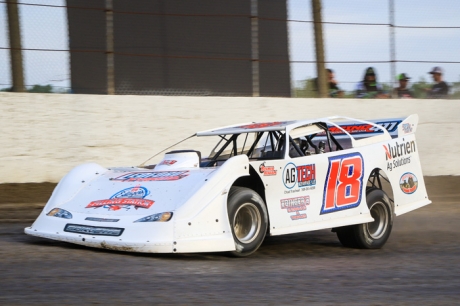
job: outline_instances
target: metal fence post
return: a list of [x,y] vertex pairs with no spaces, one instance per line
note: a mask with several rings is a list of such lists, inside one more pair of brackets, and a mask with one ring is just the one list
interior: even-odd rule
[[21,41],[20,24],[19,17],[17,0],[8,0],[7,3],[7,7],[9,34],[10,50],[11,62],[11,66],[12,84],[13,82],[12,91],[15,92],[25,92],[24,82],[23,65],[22,52]]
[[260,89],[259,66],[259,38],[258,15],[258,0],[251,0],[251,50],[252,72],[252,91],[254,97],[260,97]]
[[397,98],[394,96],[394,92],[393,88],[395,87],[396,81],[395,83],[396,71],[396,57],[395,34],[395,29],[394,25],[395,21],[394,0],[389,0],[389,15],[390,23],[389,27],[390,31],[390,76],[391,92],[390,94],[391,98]]
[[114,45],[113,22],[113,0],[106,0],[105,4],[106,14],[106,46],[107,68],[107,94],[111,95],[115,95],[115,87],[114,64]]
[[312,0],[312,9],[314,29],[315,42],[316,58],[316,64],[318,84],[318,89],[319,97],[324,98],[328,97],[328,93],[326,73],[325,66],[324,45],[323,41],[322,20],[321,10],[322,10],[321,4],[321,0]]

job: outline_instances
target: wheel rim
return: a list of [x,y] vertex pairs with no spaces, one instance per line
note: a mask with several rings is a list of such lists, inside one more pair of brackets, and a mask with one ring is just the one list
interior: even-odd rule
[[235,214],[233,222],[233,227],[234,233],[237,239],[241,242],[246,244],[252,242],[257,236],[260,230],[261,224],[261,216],[259,211],[255,205],[251,203],[245,203],[239,207]]
[[370,237],[374,239],[378,239],[382,237],[385,233],[388,226],[388,219],[389,219],[387,206],[381,202],[375,202],[370,208],[370,212],[372,217],[374,218],[374,222],[366,223],[366,229]]

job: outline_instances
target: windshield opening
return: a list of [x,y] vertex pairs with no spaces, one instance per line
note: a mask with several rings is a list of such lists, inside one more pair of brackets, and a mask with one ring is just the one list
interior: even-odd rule
[[[284,157],[284,131],[268,131],[264,132],[253,132],[237,134],[218,135],[208,136],[194,136],[178,144],[168,148],[167,152],[185,150],[195,150],[201,152],[201,167],[209,167],[218,166],[230,158],[239,155],[247,155],[249,159],[280,159]],[[157,163],[163,159],[164,154],[158,154],[149,162]]]

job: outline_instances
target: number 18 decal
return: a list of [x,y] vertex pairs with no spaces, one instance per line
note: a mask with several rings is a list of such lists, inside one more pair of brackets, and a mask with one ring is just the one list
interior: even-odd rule
[[331,157],[329,159],[329,166],[324,189],[323,203],[322,205],[321,214],[329,213],[351,208],[357,207],[361,200],[362,183],[364,174],[364,166],[363,159],[360,153],[352,153],[349,154]]

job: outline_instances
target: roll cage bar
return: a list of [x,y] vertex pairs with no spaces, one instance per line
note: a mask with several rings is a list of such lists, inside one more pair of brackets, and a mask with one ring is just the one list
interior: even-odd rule
[[[248,140],[249,133],[230,134],[230,139],[225,137],[229,134],[223,135],[218,135],[221,139],[215,147],[216,149],[222,141],[226,141],[221,147],[209,160],[205,162],[203,166],[212,166],[217,162],[227,148],[231,147],[230,153],[227,158],[220,160],[223,161],[233,156],[245,154],[250,158],[254,153],[264,133],[268,133],[262,151],[263,154],[258,159],[280,159],[285,157],[286,147],[292,148],[301,156],[306,156],[305,153],[294,140],[290,135],[287,144],[285,140],[285,135],[282,131],[278,131],[265,131],[255,132],[256,136],[250,148],[245,153],[244,149]],[[333,144],[336,146],[335,151],[343,150],[343,148],[330,132],[326,123],[320,122],[313,124],[325,132],[326,136],[319,136],[322,137],[326,137],[330,153],[333,151]],[[319,134],[317,133],[313,133],[315,134],[302,136],[309,145],[314,148],[316,153],[320,153],[320,148],[311,141]],[[241,152],[238,151],[237,139],[242,134],[246,134]],[[264,151],[267,147],[272,148],[270,151]],[[274,152],[271,154],[267,154],[267,152]]]

